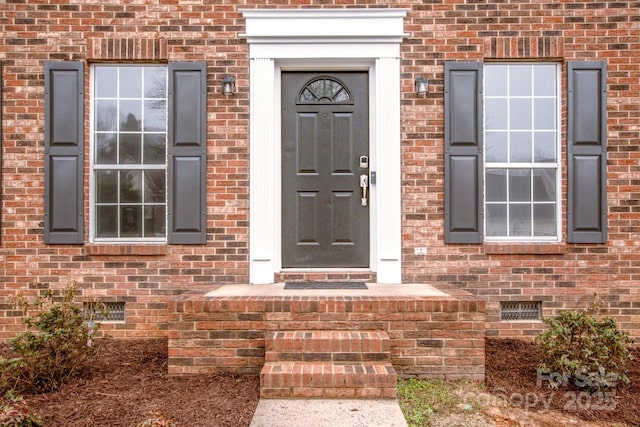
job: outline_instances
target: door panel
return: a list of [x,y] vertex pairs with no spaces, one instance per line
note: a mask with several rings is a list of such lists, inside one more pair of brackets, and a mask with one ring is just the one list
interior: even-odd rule
[[368,156],[369,141],[368,128],[368,76],[366,72],[317,73],[301,72],[282,72],[282,267],[330,268],[335,267],[369,267],[369,207],[361,204],[360,175],[369,174],[368,168],[360,168],[359,156]]
[[317,113],[303,113],[297,115],[297,139],[298,143],[297,152],[297,165],[299,174],[308,173],[318,173],[318,137],[317,130],[318,126],[317,121]]

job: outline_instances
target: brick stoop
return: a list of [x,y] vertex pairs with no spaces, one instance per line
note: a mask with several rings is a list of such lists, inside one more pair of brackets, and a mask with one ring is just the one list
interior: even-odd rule
[[397,374],[390,361],[390,339],[385,331],[309,330],[269,332],[265,338],[265,364],[260,374],[261,398],[397,398]]

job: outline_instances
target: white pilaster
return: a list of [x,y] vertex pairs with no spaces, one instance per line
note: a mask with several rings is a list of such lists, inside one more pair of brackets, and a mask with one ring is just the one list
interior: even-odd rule
[[376,59],[376,78],[375,109],[379,113],[375,122],[377,169],[377,234],[377,279],[379,283],[401,283],[401,175],[400,122],[400,70],[399,57],[384,57]]
[[274,158],[278,151],[276,142],[274,110],[275,106],[274,67],[274,60],[267,58],[252,58],[250,64],[250,180],[251,184],[250,193],[250,279],[251,283],[260,284],[273,283],[276,266],[275,239],[275,215],[276,211],[275,202],[275,189],[276,163]]

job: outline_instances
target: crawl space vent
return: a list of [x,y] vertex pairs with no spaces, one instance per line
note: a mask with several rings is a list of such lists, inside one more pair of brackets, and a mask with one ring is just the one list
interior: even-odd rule
[[523,301],[519,302],[515,301],[510,301],[508,302],[501,302],[500,307],[500,319],[504,321],[521,320],[541,320],[541,301]]

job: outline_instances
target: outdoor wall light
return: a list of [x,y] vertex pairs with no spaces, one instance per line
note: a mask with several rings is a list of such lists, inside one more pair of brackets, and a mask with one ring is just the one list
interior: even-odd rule
[[226,96],[230,96],[234,94],[235,92],[235,78],[231,76],[225,76],[222,81],[222,93]]
[[429,91],[429,84],[428,79],[423,78],[425,77],[420,76],[415,79],[415,90],[417,95],[426,95]]

